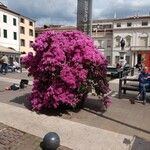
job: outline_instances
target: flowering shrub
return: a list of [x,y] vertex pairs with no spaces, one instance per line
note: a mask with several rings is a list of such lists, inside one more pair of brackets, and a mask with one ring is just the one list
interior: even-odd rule
[[24,57],[23,62],[25,66],[29,71],[29,75],[32,75],[34,78],[32,93],[30,98],[33,109],[38,111],[42,109],[49,108],[56,108],[60,105],[65,104],[73,107],[81,101],[85,99],[89,91],[92,87],[95,88],[97,95],[101,96],[101,99],[106,107],[111,104],[110,97],[104,97],[104,93],[105,94],[109,92],[109,88],[108,83],[106,79],[106,71],[107,63],[106,59],[103,55],[94,45],[92,39],[83,33],[78,31],[68,32],[54,32],[50,31],[42,34],[37,38],[33,44],[33,48],[36,53],[34,57],[32,53],[29,53],[27,57]]

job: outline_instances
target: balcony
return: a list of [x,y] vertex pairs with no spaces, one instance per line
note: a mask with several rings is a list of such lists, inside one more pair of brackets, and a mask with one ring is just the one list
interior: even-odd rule
[[147,46],[132,46],[131,49],[131,51],[150,51],[150,46],[145,47]]

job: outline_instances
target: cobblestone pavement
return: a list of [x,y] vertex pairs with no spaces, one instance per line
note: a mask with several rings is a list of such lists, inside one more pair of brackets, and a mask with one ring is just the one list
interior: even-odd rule
[[[40,147],[42,140],[42,139],[38,137],[26,133],[10,127],[5,125],[1,123],[0,124],[0,150],[42,150],[41,145]],[[56,150],[72,150],[68,148],[63,146],[61,146]]]

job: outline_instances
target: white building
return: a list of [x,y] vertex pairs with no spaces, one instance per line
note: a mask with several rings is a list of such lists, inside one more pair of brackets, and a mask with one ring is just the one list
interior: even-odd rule
[[112,48],[113,44],[112,46],[113,40],[113,24],[112,20],[95,20],[94,22],[93,20],[92,29],[92,36],[94,40],[95,44],[105,55],[106,56],[109,63],[110,65],[112,61]]
[[20,46],[19,41],[20,43],[19,34],[20,34],[19,31],[19,14],[16,13],[10,10],[5,6],[2,4],[0,4],[0,21],[1,19],[0,24],[0,45],[2,46],[11,48],[17,51],[19,51],[19,44]]
[[1,3],[0,4],[0,57],[5,53],[9,58],[10,62],[12,62],[15,58],[18,62],[19,61],[20,55],[23,51],[23,53],[33,52],[33,50],[31,46],[33,42],[35,39],[35,21],[29,18],[15,12],[7,8],[7,6],[6,6]]
[[[147,56],[149,56],[146,54],[150,53],[150,16],[138,16],[134,17],[130,17],[119,19],[115,19],[109,20],[111,19],[105,20],[100,20],[93,22],[93,31],[94,31],[94,28],[95,22],[97,22],[97,25],[101,25],[107,22],[108,22],[113,25],[112,30],[112,35],[108,37],[107,36],[103,36],[103,38],[100,36],[95,36],[95,32],[94,32],[93,33],[93,37],[95,40],[95,42],[98,46],[98,41],[102,39],[105,41],[112,40],[112,47],[110,51],[106,54],[105,54],[108,58],[108,53],[110,57],[111,56],[111,64],[114,65],[119,61],[119,57],[120,57],[119,51],[121,51],[120,44],[120,42],[122,38],[124,39],[126,43],[125,46],[125,50],[127,51],[126,58],[127,62],[131,65],[133,66],[136,64],[141,62],[142,57]],[[106,49],[107,45],[105,48],[105,50],[102,49],[102,51],[108,51],[108,49]],[[112,37],[112,39],[109,38]]]
[[126,41],[125,48],[126,51],[128,51],[127,54],[126,58],[127,62],[133,66],[136,64],[141,62],[142,56],[143,55],[148,53],[149,51],[150,53],[150,16],[139,16],[135,17],[130,17],[122,19],[118,19],[114,20],[113,33],[113,62],[111,63],[115,64],[115,63],[118,59],[119,55],[118,51],[120,50],[120,42],[122,38]]

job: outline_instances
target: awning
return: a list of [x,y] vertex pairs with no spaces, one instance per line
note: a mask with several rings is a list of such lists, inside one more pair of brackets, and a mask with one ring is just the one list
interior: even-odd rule
[[20,52],[19,52],[12,48],[6,47],[0,45],[0,53],[5,53],[9,54],[7,53],[12,54],[16,54],[20,55]]

